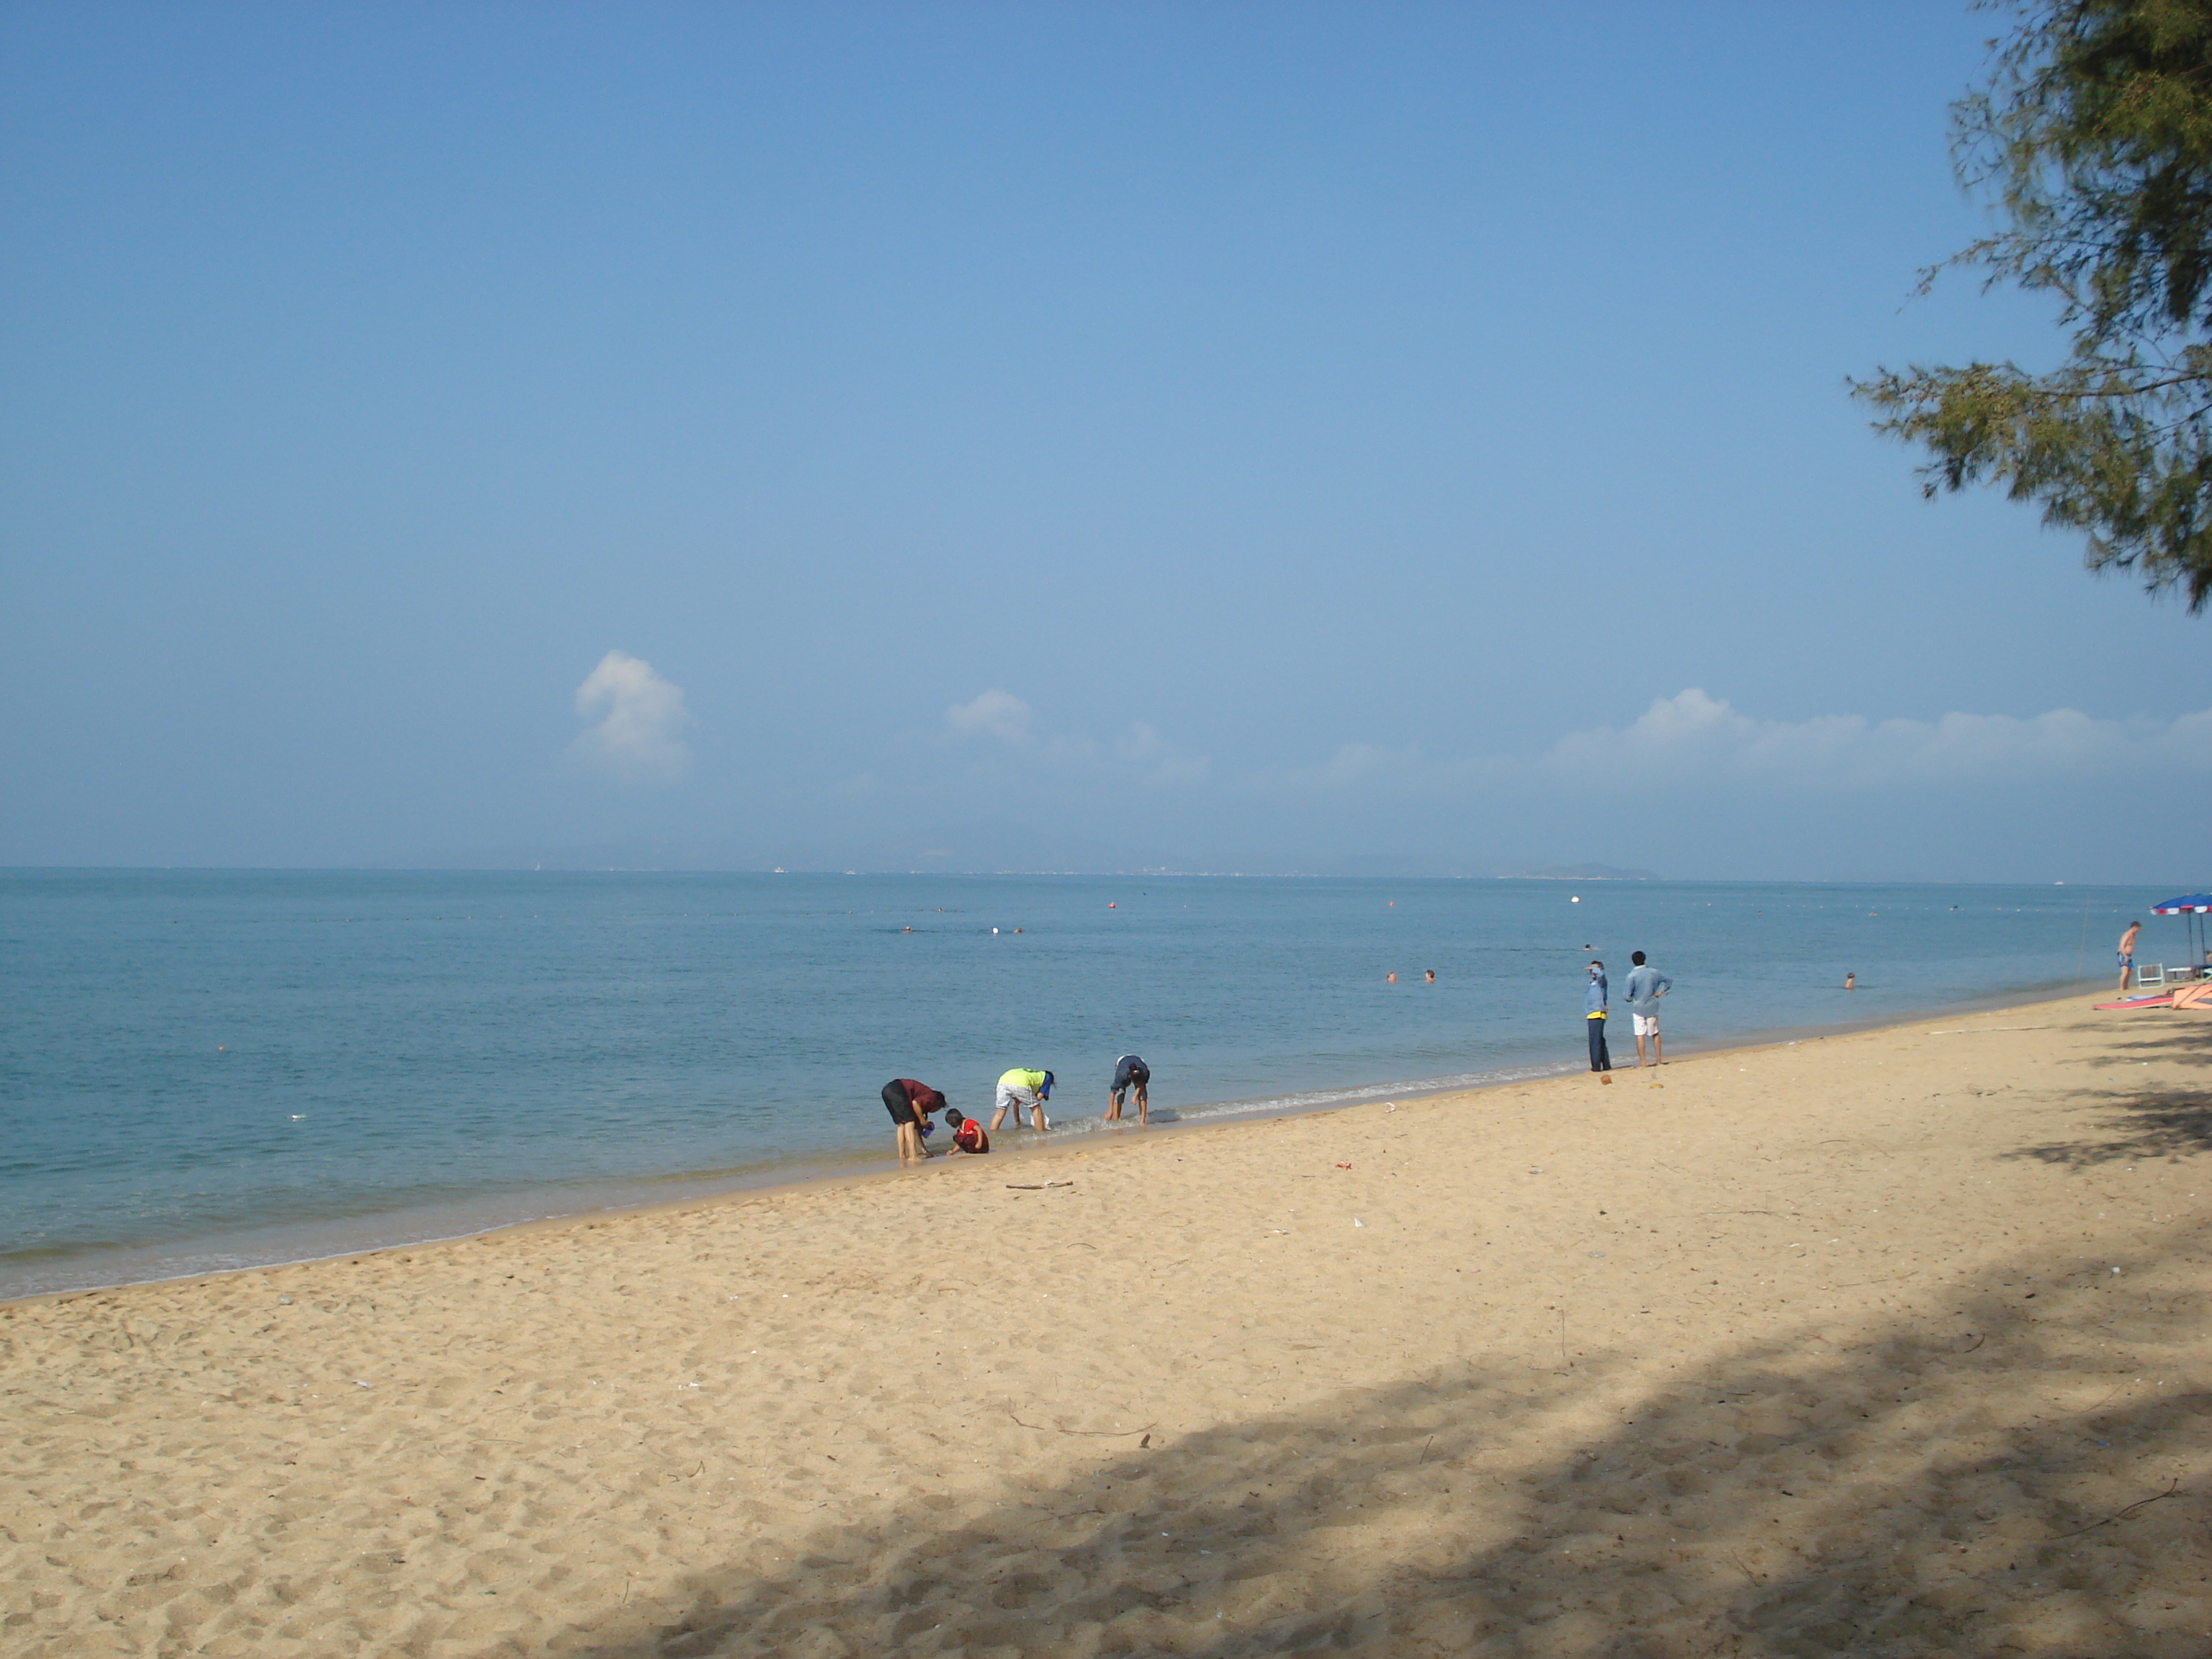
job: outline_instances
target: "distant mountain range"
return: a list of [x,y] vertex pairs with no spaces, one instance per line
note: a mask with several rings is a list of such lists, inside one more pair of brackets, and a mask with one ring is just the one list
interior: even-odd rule
[[[1264,857],[1249,860],[1204,859],[996,823],[927,827],[899,839],[837,842],[638,838],[581,844],[514,846],[423,853],[376,860],[370,867],[413,869],[809,872],[1006,874],[1268,874],[1353,877],[1500,878],[1500,868],[1446,857],[1376,854],[1310,860]],[[1650,872],[1586,863],[1520,872],[1520,879],[1656,880]]]
[[1521,872],[1513,878],[1593,881],[1617,880],[1625,881],[1649,881],[1661,879],[1655,872],[1646,870],[1616,867],[1597,863],[1583,863],[1566,866],[1554,866]]
[[794,839],[778,842],[637,838],[584,844],[520,846],[421,854],[379,860],[377,867],[507,870],[599,870],[734,872],[1019,873],[1124,873],[1195,870],[1195,862],[1160,858],[1080,836],[1035,833],[1012,824],[974,824],[923,828],[905,837],[843,842]]

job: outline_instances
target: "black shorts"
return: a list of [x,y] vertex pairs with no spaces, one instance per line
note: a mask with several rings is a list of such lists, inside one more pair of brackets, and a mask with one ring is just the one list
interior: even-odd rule
[[905,1091],[895,1081],[885,1085],[882,1091],[882,1099],[895,1125],[918,1124],[918,1120]]

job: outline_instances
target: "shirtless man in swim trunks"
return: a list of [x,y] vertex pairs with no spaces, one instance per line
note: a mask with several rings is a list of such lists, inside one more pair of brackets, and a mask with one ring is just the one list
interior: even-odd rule
[[2124,994],[2129,990],[2134,970],[2133,954],[2141,927],[2139,921],[2131,921],[2118,942],[2117,951],[2119,973],[2118,992]]

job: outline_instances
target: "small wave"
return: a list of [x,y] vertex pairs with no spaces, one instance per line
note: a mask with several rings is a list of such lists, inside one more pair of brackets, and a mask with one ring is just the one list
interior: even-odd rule
[[[1578,1060],[1496,1068],[1407,1080],[1390,1084],[1351,1086],[1233,1100],[1152,1108],[1150,1115],[1153,1124],[1201,1121],[1261,1115],[1285,1115],[1381,1100],[1401,1099],[1553,1078],[1583,1069]],[[1134,1121],[1128,1115],[1117,1121],[1089,1116],[1049,1119],[1054,1137],[1119,1130]]]

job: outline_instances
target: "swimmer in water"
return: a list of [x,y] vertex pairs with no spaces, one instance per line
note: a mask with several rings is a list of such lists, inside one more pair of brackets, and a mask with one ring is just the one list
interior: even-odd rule
[[1425,982],[1431,984],[1436,982],[1436,975],[1433,969],[1425,970]]
[[1846,991],[1853,991],[1856,988],[1855,982],[1856,979],[1855,972],[1847,972],[1843,987]]

